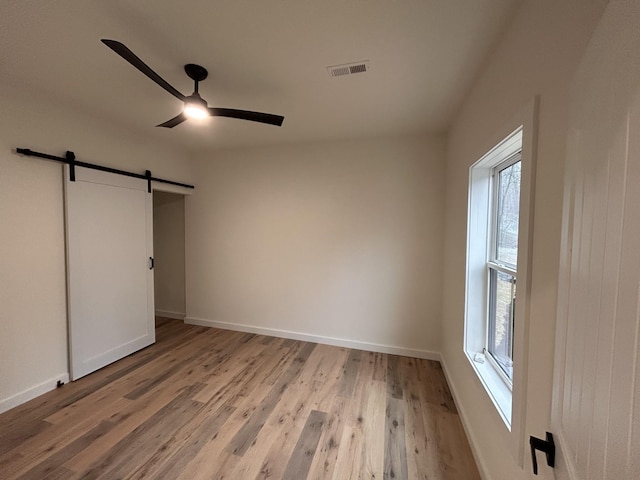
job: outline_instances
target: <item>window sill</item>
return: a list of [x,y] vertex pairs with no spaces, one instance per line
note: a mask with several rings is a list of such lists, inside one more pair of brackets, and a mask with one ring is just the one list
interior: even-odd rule
[[511,431],[512,405],[512,392],[500,376],[490,364],[486,358],[484,363],[475,362],[471,352],[465,352],[470,363],[488,394],[509,431]]

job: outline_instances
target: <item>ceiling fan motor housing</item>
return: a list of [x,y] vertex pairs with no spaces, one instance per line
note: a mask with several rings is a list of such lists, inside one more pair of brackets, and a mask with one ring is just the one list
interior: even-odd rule
[[194,92],[194,93],[187,97],[186,96],[185,103],[187,105],[192,105],[207,108],[208,106],[207,102],[203,99],[201,97],[198,92]]

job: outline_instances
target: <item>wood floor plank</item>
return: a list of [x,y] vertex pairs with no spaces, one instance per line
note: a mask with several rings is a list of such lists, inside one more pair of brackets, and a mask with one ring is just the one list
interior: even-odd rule
[[383,478],[385,451],[385,432],[386,418],[385,411],[379,406],[385,403],[386,395],[386,384],[382,381],[372,380],[365,384],[364,389],[366,393],[364,400],[365,404],[363,412],[363,436],[365,443],[361,453],[359,472],[359,479],[377,480]]
[[[224,465],[219,469],[226,470],[213,477],[217,480],[224,478],[280,478],[296,444],[296,440],[301,434],[308,416],[313,409],[318,390],[327,378],[326,369],[332,369],[333,361],[329,359],[322,345],[316,345],[304,364],[302,371],[291,383],[279,400],[260,432],[245,454],[246,458],[263,458],[262,463],[252,462],[226,458],[225,462],[232,462],[236,465],[232,469]],[[220,475],[225,472],[227,476]]]
[[[287,394],[283,396],[256,441],[247,454],[248,459],[254,451],[264,458],[260,464],[250,466],[246,471],[245,478],[260,480],[265,480],[275,478],[281,478],[298,440],[303,431],[308,417],[311,412],[311,403],[310,399],[311,391],[308,384],[298,381],[287,390]],[[244,469],[239,468],[238,474]]]
[[343,369],[343,376],[340,389],[337,395],[348,397],[352,395],[355,385],[356,379],[360,365],[362,356],[362,352],[357,350],[352,350],[349,354]]
[[39,434],[51,427],[51,424],[42,420],[41,419],[25,422],[25,425],[19,427],[13,423],[0,426],[2,434],[0,436],[0,467],[3,463],[2,458],[13,451],[13,449],[27,441],[33,438],[37,438]]
[[337,462],[339,452],[345,425],[345,413],[348,409],[350,400],[344,397],[334,396],[334,402],[327,415],[324,427],[319,440],[319,445],[311,465],[308,477],[309,480],[325,480],[332,479]]
[[229,452],[242,457],[255,438],[280,399],[284,392],[302,369],[304,364],[316,345],[312,343],[307,343],[294,360],[292,364],[278,379],[267,396],[262,403],[260,407],[248,420],[232,440],[228,448]]
[[101,478],[120,478],[135,469],[139,462],[143,462],[151,456],[154,447],[159,445],[159,440],[165,438],[165,435],[170,435],[184,423],[190,421],[192,416],[205,406],[201,403],[191,400],[193,393],[202,385],[196,385],[184,391],[149,419],[140,425],[110,450],[108,454],[92,465],[80,478],[86,480]]
[[[198,453],[187,465],[177,478],[179,480],[193,480],[204,479],[208,480],[222,473],[226,474],[235,467],[237,459],[243,458],[228,452],[228,446],[237,433],[256,410],[273,387],[265,383],[260,383],[253,391],[251,395],[238,405],[220,433],[212,438],[202,447]],[[233,393],[229,395],[212,399],[208,404],[224,402],[225,397],[232,397]]]
[[[250,395],[257,386],[262,383],[271,384],[267,383],[264,373],[273,371],[275,367],[281,360],[283,356],[288,357],[292,362],[297,354],[297,349],[293,348],[277,348],[277,342],[273,342],[265,345],[271,345],[274,347],[262,351],[258,354],[250,357],[250,361],[246,365],[233,379],[230,383],[238,386],[233,396],[226,401],[233,405],[237,405]],[[260,341],[261,346],[266,344]]]
[[114,425],[107,421],[103,421],[97,426],[80,437],[76,440],[57,452],[53,455],[38,463],[22,475],[18,477],[21,480],[25,480],[39,478],[44,478],[59,468],[65,461],[74,456],[79,452],[83,450],[94,441],[102,436],[114,426]]
[[403,397],[402,383],[400,378],[399,369],[399,363],[401,357],[394,355],[389,355],[387,361],[387,373],[386,377],[389,393],[392,398],[399,399]]
[[466,440],[458,415],[450,412],[438,405],[426,405],[423,413],[426,427],[434,434],[434,445],[437,451],[438,477],[444,480],[456,480],[460,478],[468,478],[472,480],[479,480],[480,478],[474,463],[468,442]]
[[186,386],[182,382],[166,386],[165,391],[153,396],[144,398],[129,404],[123,409],[107,418],[115,427],[98,440],[93,442],[90,449],[86,449],[65,463],[66,467],[78,472],[84,472],[92,468],[98,459],[108,456],[110,451],[119,444],[133,432],[164,408],[176,398],[181,396],[185,390],[189,390],[190,395],[193,391],[190,386]]
[[67,419],[70,415],[80,410],[79,406],[84,403],[90,407],[95,404],[93,394],[101,395],[115,388],[117,383],[120,382],[130,386],[131,382],[141,377],[147,372],[163,368],[161,363],[163,358],[178,358],[182,351],[188,351],[190,343],[202,334],[202,327],[196,329],[189,329],[185,331],[185,338],[180,341],[174,338],[168,340],[167,345],[161,344],[157,348],[147,348],[108,366],[93,374],[83,378],[83,382],[73,382],[56,391],[56,395],[64,397],[53,407],[53,412],[45,417],[47,421],[56,424],[63,419]]
[[313,480],[388,479],[479,480],[479,476],[440,364],[436,362],[224,330],[187,325],[177,320],[157,319],[156,344],[12,410],[0,415],[0,480],[32,479],[65,480],[113,479],[242,480],[309,479]]
[[306,423],[285,469],[283,476],[283,480],[297,480],[307,478],[308,472],[312,462],[324,424],[326,417],[326,413],[315,410],[313,410],[307,418]]
[[74,472],[73,472],[68,469],[64,467],[57,467],[47,475],[45,477],[41,477],[41,480],[69,480],[74,476]]
[[[5,470],[6,475],[13,475],[29,469],[31,465],[44,458],[55,454],[101,422],[127,406],[131,401],[121,398],[111,403],[96,406],[95,410],[82,419],[58,425],[53,425],[48,429],[37,436],[31,438],[20,445],[21,458],[6,461],[0,457],[0,471]],[[103,439],[94,439],[95,443]]]
[[377,381],[386,382],[387,362],[388,355],[378,352],[370,352],[370,355],[373,355],[374,359],[374,373],[373,380]]
[[367,416],[367,405],[369,396],[368,387],[371,375],[366,363],[358,362],[359,370],[356,374],[356,378],[363,381],[357,383],[344,414],[344,428],[339,443],[339,448],[333,475],[334,480],[354,480],[360,478],[363,452],[369,446],[365,445],[367,440],[364,435],[365,425],[370,420]]
[[421,365],[419,372],[420,384],[425,395],[424,400],[428,403],[441,406],[451,413],[458,413],[443,372],[440,363],[431,360],[415,359],[416,362]]
[[270,385],[274,385],[281,373],[287,369],[297,356],[299,352],[304,345],[302,342],[291,342],[285,339],[281,341],[281,347],[284,352],[277,361],[275,365],[273,365],[271,371],[264,372],[266,375],[263,381],[263,383]]
[[328,412],[333,404],[334,399],[342,385],[339,380],[343,372],[343,366],[348,357],[349,352],[345,349],[335,349],[335,347],[324,345],[318,345],[313,352],[319,357],[319,361],[314,369],[305,369],[302,374],[301,381],[307,381],[313,390],[311,398],[311,408],[319,411]]
[[216,437],[228,419],[235,412],[235,407],[228,405],[222,405],[214,411],[205,408],[195,421],[191,422],[177,434],[173,435],[158,448],[152,457],[131,474],[130,480],[139,480],[162,475],[166,478],[177,478],[179,474],[185,467],[199,452],[203,445]]
[[[240,344],[232,343],[217,355],[214,361],[210,362],[206,368],[206,374],[203,380],[207,385],[196,398],[197,401],[206,402],[210,401],[215,397],[226,396],[230,391],[237,392],[239,388],[236,388],[252,367],[251,363],[262,351],[266,346],[258,344],[254,345],[248,342]],[[243,361],[237,361],[240,357]]]
[[440,479],[438,453],[434,434],[425,427],[423,414],[424,406],[420,398],[420,382],[419,377],[420,363],[411,358],[403,363],[402,375],[404,380],[403,384],[404,396],[404,411],[408,475],[410,479],[431,480]]
[[277,337],[267,336],[263,336],[263,337],[260,342],[261,344],[266,345],[270,345],[273,341],[277,339]]
[[408,474],[404,415],[403,406],[401,400],[392,396],[387,396],[387,408],[384,468],[384,474],[383,478],[386,480],[408,480]]

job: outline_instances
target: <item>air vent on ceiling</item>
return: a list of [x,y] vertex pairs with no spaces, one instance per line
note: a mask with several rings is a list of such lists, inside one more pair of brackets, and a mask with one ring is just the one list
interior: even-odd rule
[[369,60],[365,60],[346,64],[331,66],[327,67],[327,71],[331,77],[336,77],[350,75],[358,73],[364,73],[370,70],[369,64]]

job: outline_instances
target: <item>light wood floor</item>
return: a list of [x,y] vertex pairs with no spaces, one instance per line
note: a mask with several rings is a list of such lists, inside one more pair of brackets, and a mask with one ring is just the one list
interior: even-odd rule
[[473,480],[479,477],[440,365],[436,362],[256,335],[185,325],[177,321],[159,319],[156,344],[90,375],[0,415],[0,479],[14,479],[212,479],[338,479],[450,479]]

